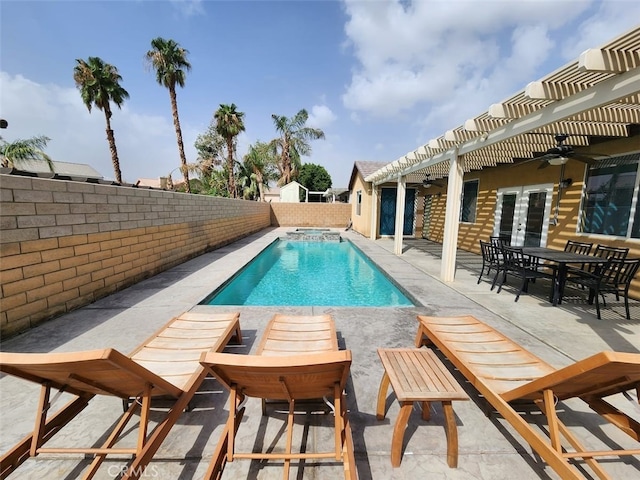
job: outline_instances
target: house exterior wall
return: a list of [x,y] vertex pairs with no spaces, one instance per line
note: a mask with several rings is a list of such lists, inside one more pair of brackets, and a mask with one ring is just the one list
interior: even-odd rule
[[[472,223],[459,223],[458,248],[480,254],[479,240],[487,240],[493,233],[498,188],[553,183],[552,214],[555,210],[560,176],[560,166],[550,166],[540,170],[538,162],[530,162],[520,166],[504,165],[480,171],[473,171],[465,174],[464,180],[479,179],[479,185],[476,222]],[[578,233],[578,225],[582,191],[584,186],[585,170],[584,164],[576,161],[569,161],[565,166],[564,178],[570,178],[574,181],[562,194],[557,225],[549,225],[546,247],[562,250],[568,239],[593,243],[594,247],[599,243],[617,247],[629,247],[629,258],[640,258],[640,241],[600,235]],[[446,199],[446,188],[442,188],[442,196],[433,198],[430,227],[427,238],[438,243],[443,243]],[[640,300],[640,279],[637,275],[630,289],[630,296]]]
[[163,191],[6,175],[0,175],[0,336],[12,335],[60,314],[75,309],[183,262],[191,258],[270,226],[270,205],[265,203]]
[[[359,172],[354,180],[352,189],[350,195],[350,216],[352,223],[352,229],[366,237],[370,237],[371,225],[371,210],[372,200],[371,189],[372,187],[370,183],[365,182]],[[358,192],[361,192],[361,199],[360,210],[358,213]]]
[[[371,232],[371,218],[373,197],[371,183],[365,181],[359,173],[353,183],[353,187],[350,193],[352,228],[356,231],[364,236],[369,237]],[[414,221],[413,238],[422,238],[424,212],[424,188],[410,185],[406,188],[412,188],[416,190],[414,210]],[[377,219],[375,230],[376,238],[379,238],[379,215],[381,192],[382,188],[397,188],[397,183],[387,183],[378,186],[378,199],[376,207]],[[358,207],[358,192],[362,191],[362,201],[360,214],[357,213]]]
[[271,225],[276,226],[321,227],[328,228],[345,228],[349,221],[351,209],[349,204],[339,203],[288,203],[280,202],[271,204]]

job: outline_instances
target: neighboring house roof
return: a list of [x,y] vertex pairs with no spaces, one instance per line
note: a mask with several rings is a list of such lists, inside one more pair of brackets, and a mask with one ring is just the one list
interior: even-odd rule
[[[82,177],[98,179],[104,179],[103,175],[89,165],[85,164],[72,163],[68,162],[53,161],[54,173],[61,176]],[[28,159],[26,160],[21,160],[16,166],[21,170],[34,173],[52,173],[48,165],[45,161],[32,159]]]
[[294,189],[294,188],[299,190],[301,188],[308,191],[308,188],[305,187],[299,183],[295,181],[293,181],[281,187],[280,191]]
[[349,190],[351,190],[356,174],[359,173],[364,178],[372,174],[387,165],[390,162],[370,161],[356,161],[353,168],[348,187]]
[[325,196],[335,195],[337,196],[341,194],[350,191],[346,188],[329,188],[324,192]]
[[136,182],[136,186],[140,187],[163,188],[167,188],[167,178],[166,177],[162,178],[139,178]]

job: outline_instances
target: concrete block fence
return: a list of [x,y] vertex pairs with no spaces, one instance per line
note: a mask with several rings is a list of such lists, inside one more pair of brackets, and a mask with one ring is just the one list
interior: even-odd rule
[[271,203],[271,225],[278,226],[318,227],[331,228],[345,228],[348,224],[351,217],[352,205],[347,203]]
[[199,195],[52,179],[6,175],[0,176],[0,336],[6,337],[27,329],[41,322],[89,303],[201,254],[268,227],[272,224],[270,204]]

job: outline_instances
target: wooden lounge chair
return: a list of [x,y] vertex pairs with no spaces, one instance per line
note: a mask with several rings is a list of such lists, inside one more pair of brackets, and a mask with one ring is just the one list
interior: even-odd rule
[[[640,354],[613,352],[602,352],[563,368],[556,369],[489,326],[471,316],[449,317],[431,317],[418,315],[419,326],[416,338],[416,347],[433,343],[486,399],[563,479],[575,479],[584,478],[570,460],[582,457],[601,480],[611,478],[596,460],[597,456],[639,455],[640,449],[622,450],[588,451],[582,446],[577,436],[557,417],[555,402],[573,398],[581,398],[597,413],[636,440],[640,442],[640,424],[602,398],[640,387]],[[548,424],[548,438],[544,438],[537,429],[527,423],[509,402],[534,401],[546,416]]]
[[308,353],[322,353],[338,350],[337,336],[334,319],[329,315],[303,316],[276,314],[271,319],[263,335],[256,351],[257,355],[271,356],[298,355]]
[[[0,371],[42,384],[34,431],[0,458],[0,478],[5,478],[27,459],[42,453],[84,453],[96,456],[83,478],[92,478],[108,454],[131,454],[136,455],[123,478],[138,478],[197,390],[207,373],[199,362],[202,353],[221,351],[232,338],[242,342],[238,313],[212,314],[186,312],[172,320],[143,343],[128,356],[111,349],[64,353],[14,353],[0,352]],[[126,401],[134,399],[100,448],[46,448],[42,446],[84,409],[95,395],[107,395],[119,397]],[[175,402],[153,431],[146,434],[152,396],[173,397]],[[141,407],[137,445],[133,448],[114,448],[115,444],[139,406]],[[76,395],[54,415],[49,415],[51,388]]]
[[[229,418],[205,476],[206,479],[219,479],[227,462],[235,458],[248,459],[284,459],[283,478],[288,479],[291,460],[332,458],[343,463],[345,479],[357,479],[352,435],[346,411],[344,392],[351,361],[351,351],[339,351],[334,320],[330,315],[308,316],[297,316],[276,314],[270,321],[254,355],[207,354],[202,356],[202,363],[230,390]],[[285,453],[239,453],[235,451],[235,436],[244,412],[243,397],[254,397],[262,399],[262,413],[266,414],[266,400],[288,403],[288,433]],[[309,453],[291,453],[292,431],[295,405],[314,399],[333,398],[333,413],[335,417],[335,450],[331,452]]]

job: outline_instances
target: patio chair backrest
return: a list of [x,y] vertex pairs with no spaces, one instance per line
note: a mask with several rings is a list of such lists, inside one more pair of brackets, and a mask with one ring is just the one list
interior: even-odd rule
[[480,244],[481,252],[483,258],[488,264],[492,264],[496,262],[494,245],[491,244],[491,243],[480,240]]
[[[625,259],[630,248],[613,247],[605,245],[599,244],[598,243],[593,254],[595,257],[599,257],[605,259]],[[598,264],[589,264],[587,270],[587,271],[593,273],[597,273],[598,269]],[[600,270],[602,269],[602,265],[600,265]]]
[[608,246],[606,245],[598,244],[594,252],[593,256],[604,258],[625,259],[629,251],[629,248],[615,247]]
[[619,289],[629,286],[636,274],[640,266],[640,259],[619,259],[610,257],[599,273],[602,277],[601,284]]
[[510,238],[506,236],[502,235],[498,236],[490,236],[490,243],[499,247],[508,246],[510,245]]
[[565,252],[569,252],[587,255],[590,253],[593,246],[593,243],[580,242],[571,240],[567,240],[564,250]]
[[504,252],[504,259],[505,267],[509,270],[518,272],[523,273],[528,268],[533,268],[532,261],[528,256],[524,255],[522,247],[515,247],[505,246],[502,251]]

